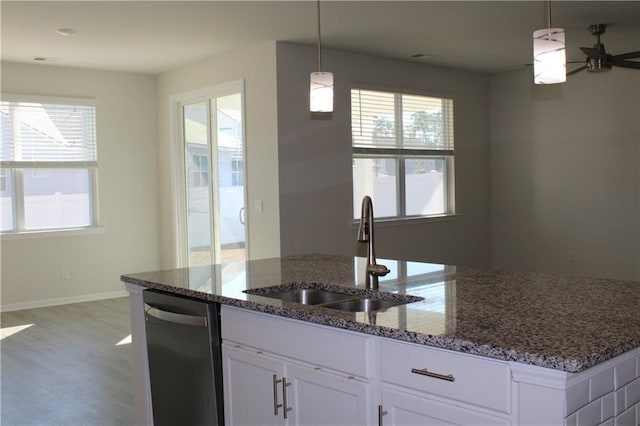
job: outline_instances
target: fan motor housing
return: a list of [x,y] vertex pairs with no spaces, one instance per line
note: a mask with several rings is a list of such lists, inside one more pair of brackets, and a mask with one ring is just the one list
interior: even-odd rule
[[605,60],[596,58],[588,58],[587,63],[587,72],[604,72],[611,71],[612,65]]

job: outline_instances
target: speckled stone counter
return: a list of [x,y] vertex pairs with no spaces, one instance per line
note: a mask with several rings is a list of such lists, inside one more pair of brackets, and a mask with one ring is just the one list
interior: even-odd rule
[[363,275],[366,259],[323,255],[308,255],[123,275],[121,281],[176,294],[330,326],[507,361],[512,361],[571,372],[579,372],[640,346],[640,282],[634,282],[484,270],[424,263],[378,259],[393,271],[380,280],[379,292],[416,296],[423,300],[373,313],[352,313],[300,304],[249,293],[261,288],[293,284],[337,288],[347,292],[365,288]]

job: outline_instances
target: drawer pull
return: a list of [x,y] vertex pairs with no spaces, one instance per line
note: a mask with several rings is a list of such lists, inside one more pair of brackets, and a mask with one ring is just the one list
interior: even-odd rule
[[429,372],[426,368],[424,369],[420,369],[412,368],[411,371],[412,373],[430,377],[439,379],[447,381],[454,382],[455,380],[453,374],[449,374],[447,375],[431,372]]
[[383,416],[387,415],[388,413],[388,412],[383,410],[383,406],[379,404],[378,409],[378,426],[383,426]]
[[283,418],[286,420],[288,417],[288,412],[293,410],[293,408],[292,407],[288,407],[287,398],[287,386],[291,386],[291,382],[287,383],[286,379],[287,378],[283,376],[282,381],[283,403]]
[[274,416],[278,416],[278,409],[284,406],[283,405],[278,403],[277,389],[277,385],[283,381],[281,379],[277,379],[277,375],[273,373],[273,396]]

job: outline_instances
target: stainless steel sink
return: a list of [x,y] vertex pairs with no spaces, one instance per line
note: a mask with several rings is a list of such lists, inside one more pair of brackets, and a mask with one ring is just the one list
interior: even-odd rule
[[271,292],[263,294],[260,296],[280,299],[284,301],[312,305],[331,303],[354,297],[355,296],[349,294],[339,293],[317,288],[295,288],[297,289],[286,290],[278,292]]
[[323,305],[326,308],[350,312],[370,312],[383,310],[391,307],[409,303],[412,301],[396,300],[386,300],[370,298],[356,298]]
[[318,287],[278,287],[271,287],[248,290],[245,290],[246,293],[263,297],[279,299],[285,302],[290,302],[321,307],[348,312],[373,312],[387,309],[391,307],[423,300],[421,297],[411,296],[380,292],[369,292],[353,293],[353,291],[345,293]]

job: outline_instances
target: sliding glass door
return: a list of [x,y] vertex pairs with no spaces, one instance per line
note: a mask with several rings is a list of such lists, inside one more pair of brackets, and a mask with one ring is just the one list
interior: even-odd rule
[[183,217],[185,222],[182,227],[184,234],[182,239],[189,266],[195,266],[246,260],[245,174],[242,93],[238,91],[227,94],[214,95],[180,103],[182,138],[181,146],[184,162],[183,186],[184,190],[184,211],[179,216]]

